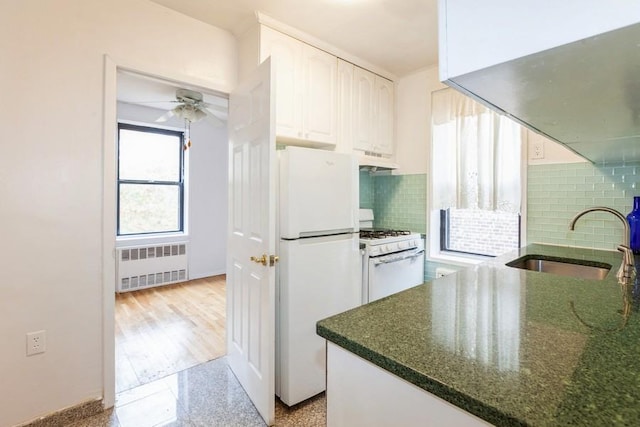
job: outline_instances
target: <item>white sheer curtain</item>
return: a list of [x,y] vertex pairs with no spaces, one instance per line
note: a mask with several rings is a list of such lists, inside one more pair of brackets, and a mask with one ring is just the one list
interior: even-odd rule
[[499,115],[480,104],[450,88],[432,93],[432,133],[433,209],[445,209],[449,208],[495,210],[519,213],[521,201],[521,162],[522,130],[520,126],[508,118]]

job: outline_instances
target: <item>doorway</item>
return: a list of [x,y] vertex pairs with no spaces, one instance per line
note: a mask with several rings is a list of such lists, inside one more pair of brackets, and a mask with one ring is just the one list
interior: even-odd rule
[[[137,278],[157,276],[164,271],[159,258],[157,271],[136,273],[136,291],[116,293],[114,310],[115,362],[115,392],[120,392],[155,380],[226,354],[225,328],[226,324],[225,286],[227,223],[228,142],[226,126],[227,98],[185,83],[173,82],[118,69],[116,82],[117,122],[180,132],[184,133],[184,198],[182,202],[184,226],[179,232],[159,234],[121,235],[116,237],[116,290],[121,290],[120,284],[130,275],[119,272],[120,252],[126,248],[147,247],[160,244],[166,248],[178,241],[186,244],[187,262],[182,268],[191,280],[154,287],[141,285]],[[126,284],[134,290],[132,277]]]

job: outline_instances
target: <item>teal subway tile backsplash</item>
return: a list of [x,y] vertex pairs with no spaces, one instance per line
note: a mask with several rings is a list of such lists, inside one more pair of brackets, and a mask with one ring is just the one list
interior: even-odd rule
[[627,165],[599,166],[588,163],[567,164],[530,165],[528,169],[527,232],[527,239],[530,244],[534,242],[574,246],[581,246],[612,250],[622,241],[622,225],[619,220],[609,214],[601,213],[590,213],[582,217],[576,225],[576,230],[572,232],[568,228],[569,221],[578,212],[591,206],[606,206],[617,210],[625,215],[631,210],[634,196],[640,195],[640,164]]
[[426,233],[426,174],[415,174],[413,175],[385,175],[373,177],[375,189],[374,206],[375,226],[383,228],[402,229],[420,233]]
[[360,208],[372,209],[374,208],[375,192],[374,180],[372,175],[367,171],[360,171],[359,176]]
[[375,219],[374,226],[380,228],[404,229],[420,233],[426,233],[426,174],[402,175],[375,175],[365,171],[360,171],[360,207],[373,209]]

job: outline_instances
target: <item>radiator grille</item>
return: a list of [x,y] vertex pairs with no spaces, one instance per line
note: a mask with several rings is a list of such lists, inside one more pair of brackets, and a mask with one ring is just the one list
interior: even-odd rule
[[127,247],[117,249],[117,277],[116,292],[124,292],[147,288],[181,282],[188,280],[188,273],[187,242],[162,245]]

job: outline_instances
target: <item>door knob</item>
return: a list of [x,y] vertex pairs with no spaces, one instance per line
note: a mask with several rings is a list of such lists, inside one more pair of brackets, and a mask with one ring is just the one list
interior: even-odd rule
[[268,255],[264,254],[260,257],[251,256],[250,259],[250,260],[263,265],[266,266],[267,264],[267,256]]
[[270,266],[274,266],[279,260],[279,256],[275,255],[270,255],[269,258],[269,264]]

